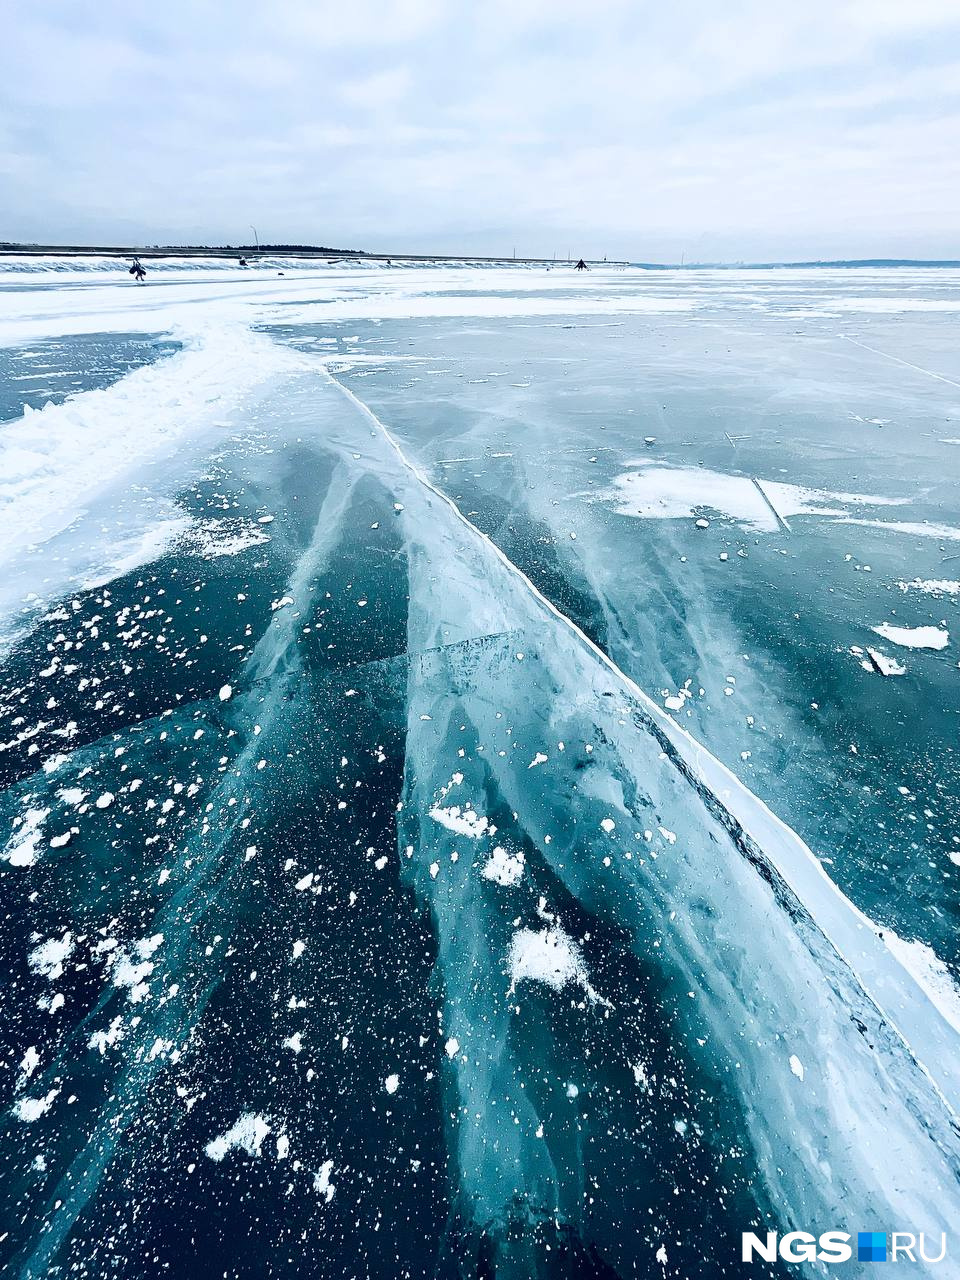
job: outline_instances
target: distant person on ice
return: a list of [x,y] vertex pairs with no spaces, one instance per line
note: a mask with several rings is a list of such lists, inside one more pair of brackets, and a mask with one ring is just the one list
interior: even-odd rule
[[140,259],[135,259],[130,269],[130,274],[134,276],[138,284],[142,284],[144,281],[146,272],[139,260]]
[[579,271],[582,270],[586,270],[587,268],[585,261],[581,258],[577,263],[575,269]]

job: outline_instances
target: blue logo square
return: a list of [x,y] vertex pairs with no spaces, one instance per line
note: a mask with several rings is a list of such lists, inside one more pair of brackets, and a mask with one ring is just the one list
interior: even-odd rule
[[885,1232],[867,1231],[860,1231],[858,1235],[858,1244],[857,1257],[859,1261],[877,1262],[887,1260],[887,1241]]

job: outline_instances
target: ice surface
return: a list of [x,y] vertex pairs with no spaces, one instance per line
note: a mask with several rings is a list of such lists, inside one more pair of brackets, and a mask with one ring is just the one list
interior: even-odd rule
[[[2,1180],[10,1273],[143,1276],[146,1263],[198,1275],[717,1276],[738,1274],[740,1231],[872,1226],[940,1232],[958,1216],[960,1077],[955,938],[957,668],[950,651],[915,644],[953,631],[949,531],[960,523],[948,449],[960,367],[942,317],[960,294],[955,273],[641,273],[313,268],[280,280],[196,265],[152,293],[98,280],[73,296],[70,273],[0,277],[0,337],[21,346],[71,332],[176,334],[178,353],[0,428],[11,533],[3,578],[4,959],[11,981],[3,1022],[11,1080]],[[912,636],[907,672],[874,646]]]

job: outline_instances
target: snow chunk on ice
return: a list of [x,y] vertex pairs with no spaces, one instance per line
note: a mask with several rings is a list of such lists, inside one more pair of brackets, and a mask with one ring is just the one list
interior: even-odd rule
[[892,643],[907,648],[941,650],[949,644],[949,633],[945,630],[932,626],[924,626],[912,628],[894,626],[886,622],[871,629]]
[[14,1104],[13,1111],[16,1118],[24,1123],[33,1123],[49,1110],[53,1102],[60,1092],[59,1088],[54,1088],[41,1098],[22,1098]]
[[328,1204],[335,1194],[335,1187],[330,1181],[330,1176],[333,1170],[333,1160],[327,1160],[322,1164],[320,1169],[314,1176],[313,1188],[315,1192],[323,1196]]
[[511,854],[501,846],[497,846],[493,850],[487,862],[482,869],[482,876],[504,887],[513,886],[520,882],[524,873],[525,859],[522,851]]
[[252,1158],[259,1157],[263,1142],[271,1131],[271,1125],[265,1117],[252,1112],[246,1112],[241,1114],[235,1124],[223,1134],[211,1141],[205,1148],[206,1155],[215,1162],[219,1162],[232,1150],[240,1150]]
[[693,694],[689,687],[690,681],[687,681],[685,685],[676,692],[675,696],[666,693],[662,694],[665,708],[672,711],[678,711],[682,710],[687,699],[693,698]]
[[392,1095],[396,1093],[399,1087],[400,1080],[398,1074],[394,1073],[385,1078],[384,1083],[384,1088],[387,1093]]
[[896,660],[873,648],[867,647],[866,652],[871,662],[862,664],[869,669],[873,668],[880,674],[887,677],[897,676],[906,674],[906,668]]
[[430,817],[441,825],[454,832],[477,840],[489,830],[491,834],[495,831],[495,827],[490,827],[487,818],[469,807],[452,806],[445,808],[434,806],[429,811]]
[[30,1046],[25,1052],[20,1065],[16,1086],[18,1090],[24,1087],[39,1065],[40,1061],[39,1054],[35,1046]]
[[2,853],[3,859],[13,866],[20,867],[31,866],[36,862],[38,846],[42,832],[43,823],[51,811],[45,808],[30,808],[24,813],[20,824],[11,835]]
[[32,971],[53,981],[63,976],[65,962],[74,950],[74,941],[72,935],[68,930],[60,939],[52,938],[34,948],[28,955],[28,962]]
[[558,924],[538,931],[527,928],[520,929],[513,935],[509,955],[509,964],[511,979],[510,993],[523,981],[539,981],[559,992],[570,982],[582,987],[590,1000],[595,1003],[599,998],[590,985],[582,956],[577,946]]

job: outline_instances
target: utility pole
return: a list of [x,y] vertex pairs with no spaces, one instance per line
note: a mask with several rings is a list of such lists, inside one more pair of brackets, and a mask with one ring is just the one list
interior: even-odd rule
[[252,232],[254,233],[256,249],[259,253],[259,243],[257,231],[256,227],[250,224]]

